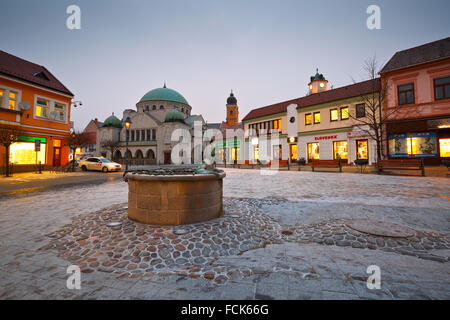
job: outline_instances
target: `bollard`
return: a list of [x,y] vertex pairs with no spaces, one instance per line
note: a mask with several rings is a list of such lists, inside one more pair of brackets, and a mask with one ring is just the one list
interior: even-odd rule
[[42,174],[42,165],[40,160],[39,163],[39,174]]

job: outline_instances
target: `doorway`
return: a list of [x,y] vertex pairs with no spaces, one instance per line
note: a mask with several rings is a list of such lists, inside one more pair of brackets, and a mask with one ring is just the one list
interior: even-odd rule
[[61,166],[61,147],[54,147],[53,150],[53,166],[57,167]]
[[165,152],[164,153],[164,164],[171,164],[171,152],[169,151]]
[[291,163],[297,161],[297,144],[291,144],[290,147],[290,159]]

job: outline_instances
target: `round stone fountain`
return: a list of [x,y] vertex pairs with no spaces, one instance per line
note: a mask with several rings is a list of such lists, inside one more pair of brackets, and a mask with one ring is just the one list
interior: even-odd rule
[[210,170],[182,168],[161,168],[153,170],[142,170],[126,173],[129,188],[128,199],[128,217],[133,220],[142,223],[156,225],[181,225],[201,222],[220,217],[223,213],[223,180],[225,173],[219,169]]

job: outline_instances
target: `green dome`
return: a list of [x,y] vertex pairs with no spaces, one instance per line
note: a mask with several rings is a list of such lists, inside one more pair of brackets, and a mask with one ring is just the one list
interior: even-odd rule
[[176,91],[172,89],[166,88],[165,84],[164,86],[165,87],[161,88],[154,89],[148,92],[141,98],[140,102],[147,101],[169,101],[181,103],[188,105],[189,105],[185,98],[179,93]]
[[183,122],[184,124],[184,116],[181,112],[176,109],[173,109],[167,113],[164,122]]
[[113,112],[112,115],[107,118],[104,122],[103,126],[106,127],[115,127],[122,128],[122,124],[121,120],[117,118],[114,114]]

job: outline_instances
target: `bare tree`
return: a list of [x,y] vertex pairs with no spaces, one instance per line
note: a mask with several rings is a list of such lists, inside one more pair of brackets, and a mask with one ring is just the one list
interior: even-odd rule
[[73,132],[68,138],[66,144],[72,151],[72,171],[76,170],[75,169],[75,161],[76,149],[78,148],[82,148],[90,144],[90,137],[88,133],[82,132]]
[[12,125],[0,125],[0,144],[4,146],[5,148],[5,173],[6,177],[10,176],[9,157],[11,144],[12,144],[18,141],[19,136],[24,134],[24,131],[19,128],[19,127]]
[[106,140],[101,143],[101,147],[108,150],[111,154],[111,159],[113,160],[117,160],[112,158],[114,158],[114,156],[115,152],[120,148],[119,141],[110,140]]
[[376,142],[377,156],[377,161],[382,159],[386,156],[384,148],[387,136],[385,134],[386,126],[386,122],[395,118],[397,114],[402,110],[397,106],[386,108],[383,107],[389,91],[389,84],[383,79],[379,80],[379,66],[376,57],[376,55],[365,62],[363,68],[365,74],[369,79],[369,92],[358,97],[365,106],[365,116],[358,115],[355,107],[355,112],[349,111],[349,117],[356,122],[356,127]]

